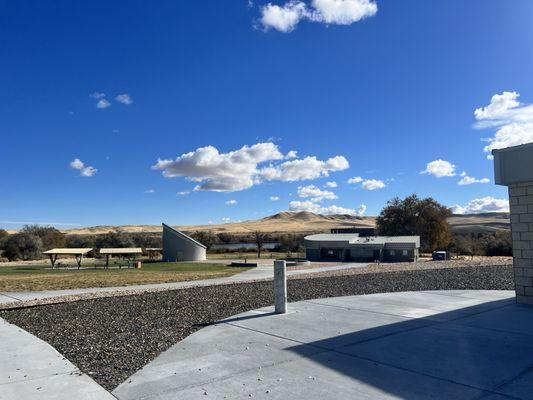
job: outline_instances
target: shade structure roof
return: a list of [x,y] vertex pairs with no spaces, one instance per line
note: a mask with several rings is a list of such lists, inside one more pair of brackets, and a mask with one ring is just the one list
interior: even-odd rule
[[142,249],[140,248],[103,248],[99,250],[100,255],[101,254],[142,254]]
[[50,250],[43,252],[43,254],[62,255],[84,255],[88,253],[92,250],[94,249],[90,248],[55,248]]

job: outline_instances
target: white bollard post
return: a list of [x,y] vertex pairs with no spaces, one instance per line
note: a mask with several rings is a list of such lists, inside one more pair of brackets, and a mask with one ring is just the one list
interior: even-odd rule
[[287,312],[287,292],[286,269],[286,261],[282,260],[274,260],[274,291],[275,313],[282,314]]

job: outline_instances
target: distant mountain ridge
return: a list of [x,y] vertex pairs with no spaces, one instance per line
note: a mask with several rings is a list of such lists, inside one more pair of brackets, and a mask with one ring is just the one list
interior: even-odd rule
[[[326,232],[335,227],[375,227],[376,216],[354,216],[342,214],[338,215],[324,215],[303,211],[296,212],[284,211],[256,220],[240,221],[221,224],[195,225],[172,225],[176,228],[185,231],[209,230],[215,233],[245,233],[259,230],[264,232],[275,233],[297,233]],[[453,215],[449,220],[453,232],[468,233],[479,233],[492,232],[502,229],[509,229],[509,213],[484,213],[482,214]],[[162,230],[161,225],[125,225],[121,226],[103,225],[91,227],[73,228],[62,231],[68,234],[102,234],[112,232],[158,232]]]

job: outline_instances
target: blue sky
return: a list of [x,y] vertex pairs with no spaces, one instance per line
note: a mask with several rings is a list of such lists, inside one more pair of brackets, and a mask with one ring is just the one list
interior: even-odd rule
[[310,0],[305,2],[221,1],[95,1],[87,2],[0,1],[0,227],[14,229],[27,222],[53,223],[59,226],[113,224],[190,224],[253,219],[288,209],[306,209],[326,213],[342,211],[376,216],[389,198],[415,193],[433,198],[462,212],[505,210],[506,188],[494,186],[492,165],[484,146],[494,148],[533,141],[532,19],[533,2],[526,0],[417,1],[413,0]]

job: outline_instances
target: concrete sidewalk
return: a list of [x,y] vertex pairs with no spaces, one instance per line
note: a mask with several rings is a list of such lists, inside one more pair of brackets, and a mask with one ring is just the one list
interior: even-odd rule
[[533,308],[517,305],[512,291],[434,291],[377,294],[314,300],[289,304],[289,314],[273,316],[271,307],[240,314],[200,330],[172,347],[120,385],[113,393],[120,400],[156,399],[243,398],[324,400],[333,399],[530,399],[533,391]]
[[[24,292],[0,292],[0,304],[6,304],[24,301],[50,299],[65,296],[82,295],[96,293],[115,293],[137,291],[160,290],[168,290],[233,283],[239,283],[260,280],[267,280],[273,278],[273,266],[261,266],[227,277],[201,280],[154,284],[137,285],[114,287],[55,290]],[[368,265],[367,263],[354,263],[335,266],[331,266],[292,271],[288,271],[287,275],[289,276],[347,269],[364,267]]]
[[34,399],[45,400],[49,399],[66,400],[110,400],[115,398],[66,359],[48,344],[27,332],[11,324],[0,318],[0,400],[29,400]]

